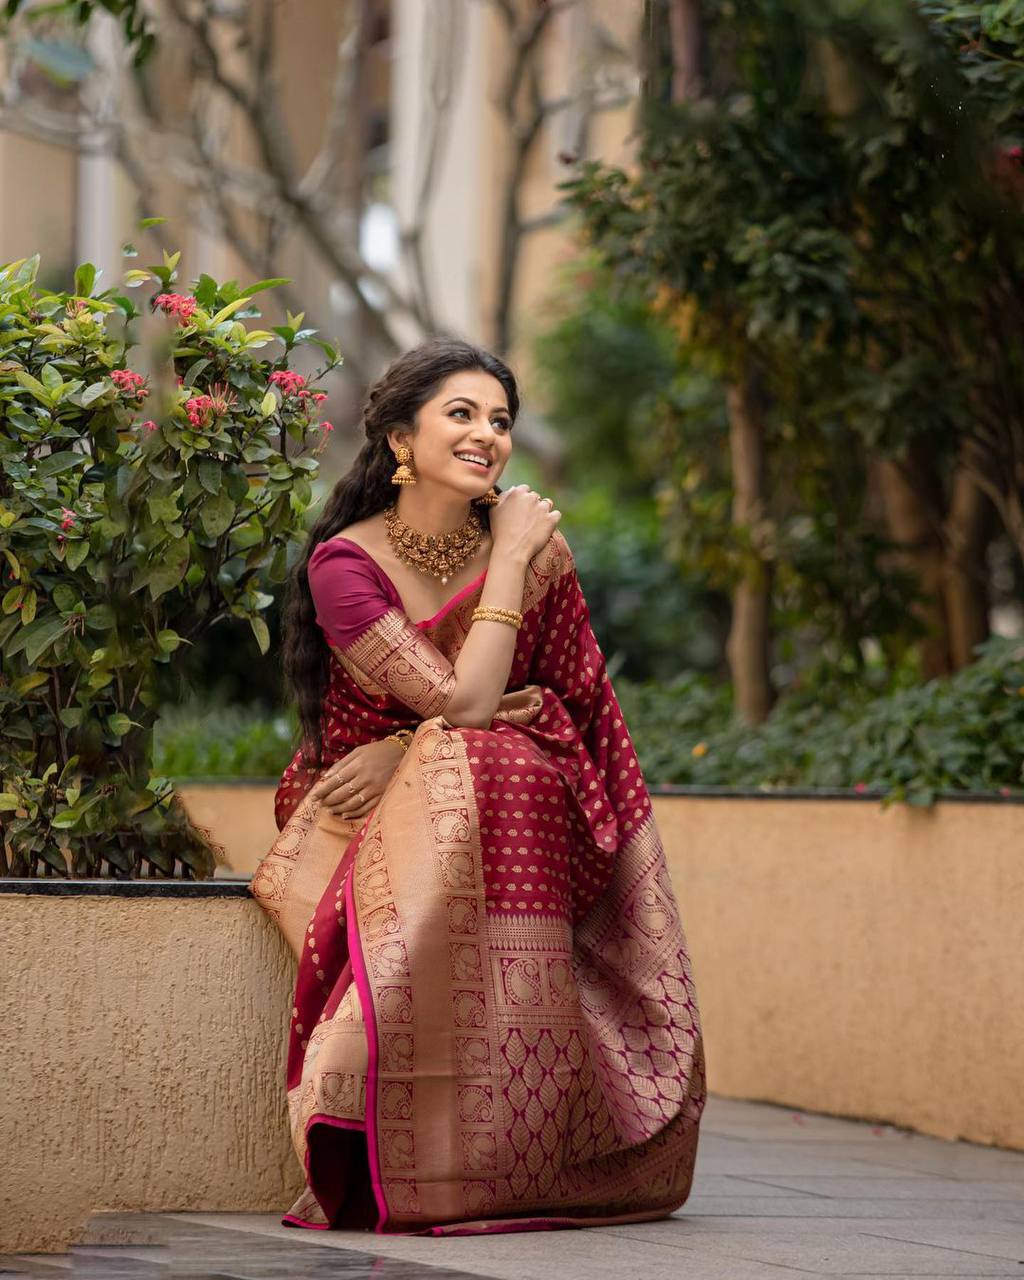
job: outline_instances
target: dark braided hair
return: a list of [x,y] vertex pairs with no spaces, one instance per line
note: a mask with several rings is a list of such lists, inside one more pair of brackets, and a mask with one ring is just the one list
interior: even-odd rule
[[[302,738],[303,764],[320,770],[323,763],[322,707],[328,685],[330,652],[315,617],[315,608],[308,582],[308,562],[317,545],[355,523],[382,511],[395,502],[395,488],[390,481],[397,463],[387,439],[388,432],[399,427],[413,428],[417,410],[437,393],[445,379],[454,373],[479,370],[494,376],[504,387],[513,423],[520,409],[516,378],[506,364],[488,351],[458,339],[436,338],[424,342],[395,359],[367,393],[362,412],[366,441],[347,473],[337,483],[311,529],[302,554],[289,576],[282,618],[283,638],[283,666],[287,688],[297,704]],[[475,507],[489,529],[488,507]]]

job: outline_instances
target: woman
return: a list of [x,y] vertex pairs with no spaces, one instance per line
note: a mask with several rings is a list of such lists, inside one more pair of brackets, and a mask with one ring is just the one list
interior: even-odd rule
[[286,1070],[291,1126],[309,1186],[284,1221],[299,1226],[375,1225],[378,1231],[453,1234],[638,1221],[667,1215],[689,1196],[705,1091],[702,1039],[689,958],[648,796],[552,501],[519,484],[499,495],[494,487],[509,461],[519,402],[515,378],[500,359],[460,341],[433,340],[397,359],[370,392],[363,412],[367,443],[328,501],[291,580],[285,619],[285,670],[298,704],[304,740],[277,790],[278,840],[253,877],[252,892],[282,930],[300,959]]

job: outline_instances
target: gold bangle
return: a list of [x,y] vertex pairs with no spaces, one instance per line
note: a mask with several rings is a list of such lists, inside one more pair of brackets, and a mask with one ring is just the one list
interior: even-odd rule
[[401,729],[385,736],[385,740],[394,740],[400,744],[405,752],[408,748],[414,735],[414,731],[409,729]]
[[471,616],[471,621],[482,620],[491,620],[508,623],[518,630],[523,626],[523,615],[520,611],[491,606],[481,606],[475,608]]

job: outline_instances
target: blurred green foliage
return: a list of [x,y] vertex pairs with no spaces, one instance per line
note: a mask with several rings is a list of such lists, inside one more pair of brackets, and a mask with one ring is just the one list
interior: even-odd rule
[[978,660],[953,676],[872,697],[869,692],[831,704],[813,693],[795,694],[782,701],[763,724],[754,728],[732,720],[729,688],[689,674],[668,683],[635,684],[620,680],[615,687],[647,782],[762,789],[793,788],[851,788],[879,794],[886,805],[898,801],[929,806],[940,793],[971,791],[1024,795],[1024,642],[994,637],[978,648]]
[[212,704],[208,698],[164,707],[155,730],[154,766],[159,773],[177,780],[192,778],[278,778],[294,754],[299,720],[294,708],[270,715],[264,707],[253,704]]

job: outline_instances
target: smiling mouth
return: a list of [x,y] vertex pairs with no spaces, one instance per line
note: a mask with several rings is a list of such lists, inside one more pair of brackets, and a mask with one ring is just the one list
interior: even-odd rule
[[467,465],[474,467],[479,470],[486,470],[490,469],[490,463],[474,462],[468,460],[468,459],[459,457],[456,454],[457,460],[464,462]]

